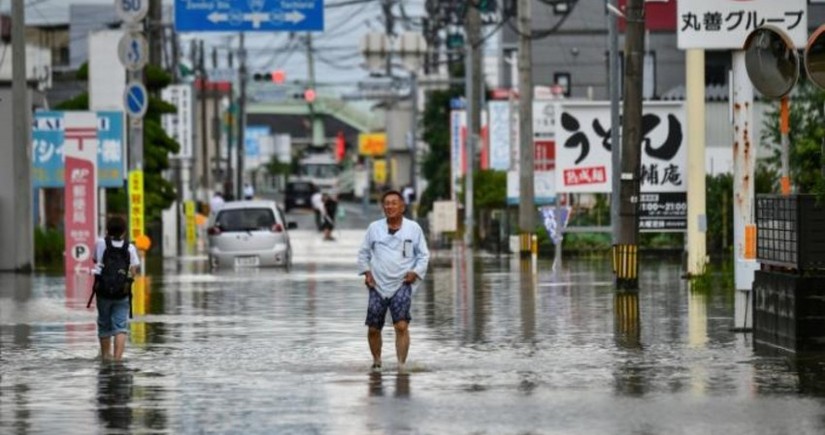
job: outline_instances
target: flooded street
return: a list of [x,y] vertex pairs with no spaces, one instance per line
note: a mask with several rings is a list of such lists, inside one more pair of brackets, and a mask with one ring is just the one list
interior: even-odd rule
[[393,329],[384,328],[383,373],[372,373],[364,323],[367,293],[355,268],[355,255],[363,230],[338,230],[336,242],[323,242],[315,231],[294,231],[295,266],[289,273],[278,269],[207,271],[205,257],[170,261],[135,289],[135,311],[123,366],[99,363],[94,311],[85,309],[87,291],[67,296],[62,276],[0,274],[0,433],[10,433],[318,433],[367,434],[401,433],[694,434],[825,434],[825,375],[819,362],[765,355],[754,351],[749,334],[733,333],[733,294],[688,291],[678,263],[652,259],[643,260],[639,295],[615,293],[607,259],[568,259],[557,272],[550,261],[539,261],[535,278],[520,272],[528,266],[515,259],[475,252],[475,262],[468,266],[461,251],[435,251],[427,279],[413,299],[408,373],[396,372]]

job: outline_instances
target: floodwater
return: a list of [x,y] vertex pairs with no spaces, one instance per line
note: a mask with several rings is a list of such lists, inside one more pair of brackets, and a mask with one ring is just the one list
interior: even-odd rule
[[750,335],[733,332],[733,294],[716,291],[689,291],[676,261],[644,260],[639,294],[616,294],[607,259],[568,259],[554,271],[552,262],[540,260],[532,276],[530,262],[475,253],[475,261],[467,263],[461,250],[435,252],[429,277],[413,299],[412,343],[407,373],[397,373],[392,328],[384,329],[384,372],[371,374],[365,326],[366,292],[355,272],[355,254],[362,231],[338,231],[338,242],[324,243],[316,233],[296,231],[296,266],[290,271],[249,269],[207,272],[202,257],[168,262],[135,289],[135,314],[123,365],[98,362],[94,312],[85,308],[86,291],[67,296],[63,277],[0,275],[0,434],[174,433],[497,434],[818,434],[825,433],[825,374],[819,361],[760,354],[753,349]]

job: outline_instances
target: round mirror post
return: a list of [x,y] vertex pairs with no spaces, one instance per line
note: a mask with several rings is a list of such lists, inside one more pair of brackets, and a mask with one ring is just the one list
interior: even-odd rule
[[780,182],[782,195],[790,195],[791,185],[789,175],[789,118],[790,114],[789,105],[789,97],[786,95],[781,98],[780,111],[780,127],[781,149],[781,177]]
[[789,100],[788,95],[799,78],[799,58],[792,40],[783,30],[773,26],[763,26],[750,33],[745,41],[746,65],[748,75],[755,88],[767,98],[780,98],[781,174],[781,194],[790,195],[789,160]]

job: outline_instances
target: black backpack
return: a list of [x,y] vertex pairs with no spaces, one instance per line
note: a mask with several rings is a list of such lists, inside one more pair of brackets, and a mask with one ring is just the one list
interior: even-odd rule
[[131,259],[129,251],[129,244],[128,240],[124,239],[123,246],[119,248],[113,246],[111,237],[105,237],[106,246],[102,260],[103,267],[100,274],[95,277],[92,296],[90,298],[88,306],[90,306],[92,297],[96,294],[101,298],[108,299],[121,299],[129,296],[131,306],[131,285],[133,280],[129,275]]

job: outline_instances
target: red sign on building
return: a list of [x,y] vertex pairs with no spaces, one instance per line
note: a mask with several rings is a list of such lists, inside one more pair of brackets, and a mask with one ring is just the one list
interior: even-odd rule
[[[661,0],[657,1],[645,2],[645,28],[650,31],[657,32],[675,32],[677,27],[677,0]],[[624,32],[626,28],[626,20],[622,18],[618,18],[619,32]],[[622,12],[626,11],[627,0],[619,0],[619,8]]]

